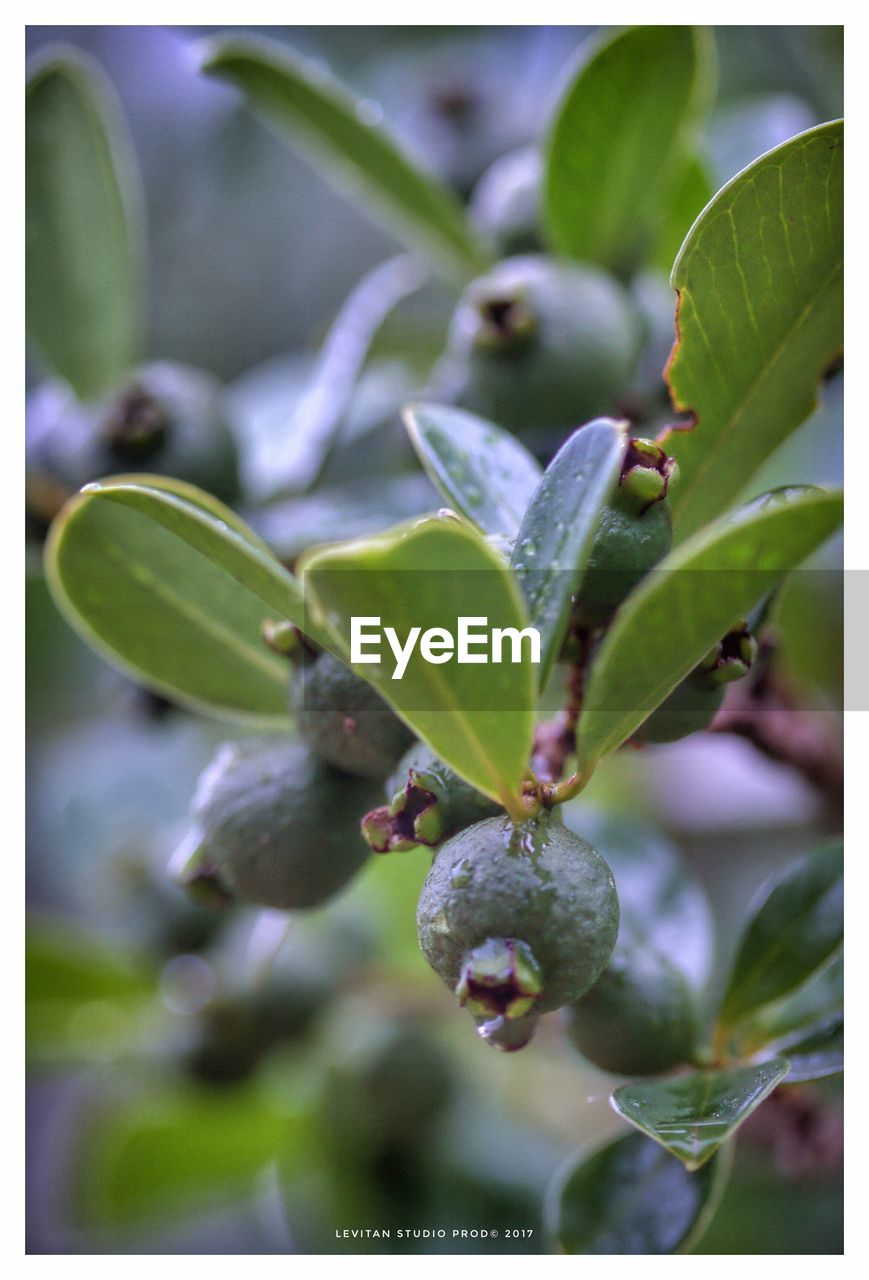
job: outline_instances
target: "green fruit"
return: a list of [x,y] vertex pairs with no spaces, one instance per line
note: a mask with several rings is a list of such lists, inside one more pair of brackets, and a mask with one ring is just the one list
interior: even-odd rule
[[675,741],[706,728],[711,722],[722,704],[725,692],[723,686],[710,684],[702,671],[695,671],[680,683],[667,698],[633,734],[634,740],[647,743],[666,743]]
[[743,621],[729,631],[706,657],[672,692],[633,735],[635,741],[650,743],[664,743],[677,740],[708,727],[722,705],[727,684],[744,677],[750,670],[756,656],[757,644]]
[[199,780],[193,802],[194,827],[178,854],[185,860],[179,878],[195,892],[206,892],[269,907],[292,909],[318,906],[339,891],[361,867],[369,853],[358,832],[359,815],[370,804],[370,788],[325,766],[298,743],[281,739],[252,739],[244,742],[223,744]]
[[362,821],[362,833],[372,850],[379,853],[408,850],[421,845],[433,847],[458,831],[500,811],[499,805],[479,792],[447,766],[424,743],[416,743],[405,755],[385,785],[390,804],[373,809]]
[[547,813],[518,827],[505,817],[490,818],[462,831],[444,844],[435,858],[420,897],[417,918],[420,945],[430,965],[476,1017],[518,1019],[530,1013],[556,1009],[577,999],[595,982],[608,961],[616,939],[619,912],[614,880],[604,860],[587,842],[565,828],[558,819]]
[[382,699],[375,689],[332,655],[324,652],[311,663],[297,668],[291,682],[290,708],[300,737],[320,758],[350,773],[381,780],[392,770],[413,740],[413,734]]
[[500,157],[485,171],[473,192],[469,208],[472,219],[488,238],[494,242],[505,255],[524,254],[538,251],[541,247],[539,206],[542,171],[542,159],[537,147],[523,147]]
[[159,362],[140,369],[125,388],[97,402],[80,403],[64,383],[44,383],[29,401],[27,411],[27,481],[29,509],[46,520],[56,513],[58,501],[87,483],[107,475],[140,470],[173,477],[197,485],[225,501],[233,501],[239,493],[238,454],[233,435],[223,419],[219,384],[207,373],[175,363]]
[[630,383],[638,345],[638,328],[632,304],[621,286],[600,270],[535,256],[507,259],[468,287],[455,313],[442,372],[452,385],[457,403],[511,430],[564,428],[613,410]]
[[450,1063],[435,1040],[419,1026],[410,1023],[376,1026],[370,1034],[361,1033],[361,1042],[344,1046],[340,1065],[333,1066],[326,1076],[322,1115],[330,1143],[349,1153],[370,1153],[396,1144],[413,1150],[433,1132],[453,1094],[453,1074]]
[[692,1060],[696,1045],[697,1029],[693,994],[683,974],[663,955],[652,948],[619,944],[605,970],[594,986],[567,1010],[566,1031],[572,1043],[588,1061],[605,1071],[623,1075],[657,1074]]
[[640,438],[629,440],[617,490],[603,510],[593,543],[574,615],[579,627],[595,627],[607,622],[621,603],[648,572],[669,552],[672,541],[671,516],[666,497],[678,470],[673,459],[655,442]]
[[212,999],[199,1014],[193,1043],[186,1054],[186,1067],[193,1076],[204,1083],[218,1085],[236,1083],[249,1077],[268,1053],[279,1045],[297,1041],[307,1034],[328,998],[328,988],[310,977],[278,963],[264,982],[245,990],[222,994]]

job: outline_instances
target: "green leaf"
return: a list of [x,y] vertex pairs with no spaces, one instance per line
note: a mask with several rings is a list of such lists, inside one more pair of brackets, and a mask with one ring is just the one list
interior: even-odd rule
[[700,1169],[787,1075],[788,1061],[777,1058],[761,1064],[716,1071],[699,1071],[673,1079],[627,1084],[618,1087],[612,1096],[612,1104],[617,1113],[682,1161],[688,1170]]
[[619,943],[629,942],[657,950],[675,965],[695,989],[703,986],[708,978],[714,950],[714,928],[707,895],[687,861],[674,844],[655,827],[626,820],[573,803],[563,807],[563,816],[566,825],[593,845],[603,856],[614,875],[620,906]]
[[138,680],[196,709],[216,714],[285,723],[288,670],[285,660],[269,651],[260,637],[261,624],[270,617],[291,620],[319,642],[321,635],[306,616],[299,584],[238,521],[214,518],[215,501],[203,493],[195,504],[171,491],[177,482],[168,482],[160,489],[138,481],[102,481],[87,487],[68,504],[53,525],[46,548],[46,571],[55,602],[75,629],[102,655]]
[[195,1091],[169,1087],[105,1105],[84,1127],[81,1150],[77,1154],[79,1211],[86,1225],[113,1226],[154,1218],[170,1221],[216,1205],[237,1203],[240,1196],[253,1195],[256,1175],[279,1156],[291,1171],[298,1171],[314,1154],[312,1114],[301,1104],[286,1108],[263,1092],[238,1088],[226,1091]]
[[379,121],[379,109],[369,101],[357,99],[317,64],[302,59],[276,43],[231,37],[208,41],[202,67],[204,73],[230,82],[243,91],[250,105],[280,135],[301,143],[358,205],[381,215],[404,241],[426,254],[458,279],[477,274],[487,266],[489,254],[466,218],[459,201],[438,180],[418,169]]
[[526,510],[542,475],[542,470],[534,457],[512,434],[473,414],[447,406],[432,404],[417,404],[405,409],[404,419],[411,441],[426,472],[450,506],[475,524],[485,533],[515,538]]
[[621,606],[592,666],[577,734],[584,769],[623,743],[696,665],[728,629],[833,532],[841,520],[841,495],[808,486],[773,491],[707,527],[663,559]]
[[[475,529],[453,517],[415,521],[378,536],[315,550],[302,558],[299,569],[311,611],[320,617],[347,660],[352,616],[380,619],[380,628],[392,627],[403,644],[412,629],[444,628],[457,637],[459,617],[485,618],[489,627],[524,629],[529,624],[518,584],[502,558]],[[509,642],[501,663],[459,664],[453,654],[447,664],[426,662],[417,645],[402,678],[394,678],[395,660],[386,639],[381,640],[378,663],[357,664],[354,669],[371,683],[413,729],[447,764],[474,786],[516,813],[516,795],[527,767],[533,732],[535,708],[534,675],[527,641],[521,644],[521,662],[512,663]]]
[[[291,489],[298,491],[310,489],[315,483],[338,440],[363,365],[379,328],[398,303],[422,286],[426,274],[415,259],[403,255],[388,260],[367,273],[348,296],[330,330],[319,354],[308,385],[293,410],[287,428],[287,444],[278,465],[279,472],[292,475]],[[283,492],[288,486],[280,485],[274,489],[271,496]]]
[[707,106],[714,77],[714,52],[708,32],[688,26],[637,26],[610,37],[581,68],[557,110],[548,143],[543,210],[554,245],[561,253],[598,265],[624,278],[640,267],[664,230],[687,164],[698,123]]
[[143,225],[138,173],[118,103],[99,66],[76,51],[63,49],[39,60],[28,80],[26,98],[26,302],[28,331],[46,364],[84,400],[105,393],[125,375],[141,353]]
[[671,285],[678,292],[677,336],[666,374],[676,410],[691,414],[696,426],[671,440],[680,465],[680,482],[671,499],[680,535],[689,534],[732,502],[759,465],[816,408],[818,383],[843,348],[843,154],[841,121],[804,132],[760,158],[725,185],[694,225],[672,270]]
[[92,1056],[96,1050],[129,1042],[130,1022],[153,993],[153,978],[141,958],[60,918],[43,915],[28,919],[26,930],[26,1033],[28,1058],[59,1060]]
[[740,1030],[740,1042],[749,1053],[761,1048],[785,1050],[822,1031],[842,1014],[844,1001],[843,955],[839,953],[796,991],[773,1003],[753,1012],[744,1028]]
[[631,1133],[617,1139],[587,1156],[583,1155],[557,1176],[547,1195],[545,1210],[547,1232],[552,1243],[565,1254],[669,1254],[686,1251],[699,1238],[715,1211],[726,1181],[729,1162],[724,1154],[693,1174],[655,1143],[641,1135]]
[[579,591],[603,508],[616,486],[627,442],[625,424],[601,417],[579,428],[564,443],[547,468],[531,500],[516,538],[511,562],[526,597],[530,618],[541,634],[541,661],[538,670],[538,687],[542,689],[564,641],[576,593]]
[[704,163],[699,156],[693,156],[687,163],[673,196],[653,254],[653,264],[669,275],[682,244],[696,219],[715,194],[711,178]]
[[741,939],[721,1008],[720,1021],[723,1027],[734,1027],[756,1010],[795,990],[826,964],[841,946],[843,933],[843,848],[839,843],[808,856],[788,872],[772,890],[749,922]]
[[789,1061],[788,1084],[819,1080],[844,1071],[844,1019],[839,1015],[831,1020],[829,1024],[782,1050]]

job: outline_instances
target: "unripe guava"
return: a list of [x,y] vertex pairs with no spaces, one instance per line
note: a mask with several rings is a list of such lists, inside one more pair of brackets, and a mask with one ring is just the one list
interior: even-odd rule
[[433,847],[458,831],[500,811],[501,807],[461,778],[423,743],[416,742],[407,752],[385,785],[390,802],[371,811],[362,821],[363,836],[374,852],[402,851],[422,845]]
[[568,427],[614,409],[629,384],[638,348],[638,326],[630,298],[614,280],[598,269],[550,259],[541,255],[509,258],[469,285],[455,313],[441,372],[458,404],[514,432]]
[[505,255],[529,254],[541,249],[539,205],[543,164],[539,150],[535,147],[523,147],[499,157],[483,174],[473,192],[469,207],[471,218]]
[[740,622],[726,634],[695,669],[669,694],[633,735],[634,741],[650,743],[671,742],[707,728],[722,705],[727,685],[747,675],[756,657],[757,645],[745,622]]
[[389,773],[413,741],[413,733],[397,716],[371,685],[330,654],[322,653],[313,662],[297,667],[291,681],[290,710],[300,737],[317,756],[348,773],[379,780]]
[[360,780],[339,773],[315,758],[303,745],[287,739],[255,738],[239,743],[224,743],[199,779],[193,802],[194,828],[184,845],[186,860],[178,875],[194,892],[200,887],[243,901],[273,908],[296,909],[318,906],[339,891],[361,867],[369,854],[358,830],[359,815],[370,805],[371,788]]
[[28,505],[35,516],[48,520],[57,512],[58,502],[87,483],[107,475],[140,471],[169,476],[197,485],[225,501],[233,501],[239,494],[238,455],[235,440],[223,417],[219,383],[208,373],[176,363],[160,361],[141,368],[121,390],[92,403],[81,403],[63,382],[44,383],[29,399],[27,409],[27,479]]
[[571,1042],[588,1061],[605,1071],[625,1075],[657,1074],[690,1061],[695,1050],[697,1034],[696,1013],[693,994],[683,974],[669,959],[651,947],[619,944],[604,972],[590,990],[566,1010],[566,1031]]
[[506,816],[487,819],[458,833],[440,848],[423,887],[417,913],[419,941],[427,961],[477,1018],[522,1018],[533,1010],[545,1012],[573,1002],[595,982],[612,954],[618,927],[618,901],[612,875],[600,854],[550,814],[517,826]]
[[672,540],[671,518],[667,497],[669,486],[679,471],[674,462],[655,441],[632,437],[628,444],[618,485],[612,497],[603,510],[593,543],[574,614],[575,622],[582,627],[594,627],[605,623],[639,582],[670,551]]

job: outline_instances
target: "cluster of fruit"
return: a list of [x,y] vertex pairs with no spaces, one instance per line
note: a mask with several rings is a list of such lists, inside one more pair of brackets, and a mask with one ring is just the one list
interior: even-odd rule
[[[695,1036],[690,993],[665,956],[635,955],[619,938],[619,905],[613,877],[601,854],[563,824],[558,807],[544,807],[518,825],[417,741],[371,686],[286,624],[276,624],[263,639],[292,662],[290,700],[296,738],[257,737],[223,745],[201,778],[193,803],[194,824],[176,862],[176,875],[196,897],[214,903],[241,902],[282,909],[316,908],[346,886],[370,854],[427,846],[436,852],[418,907],[419,941],[427,960],[475,1019],[483,1039],[511,1051],[529,1042],[541,1013],[567,1007],[571,1040],[593,1061],[611,1071],[657,1071],[690,1058]],[[630,297],[616,281],[596,270],[531,256],[506,260],[465,291],[436,377],[456,402],[530,437],[611,408],[630,381],[640,343],[638,320]],[[68,490],[119,466],[169,472],[230,499],[238,493],[237,458],[212,385],[200,373],[157,364],[139,372],[125,391],[94,408],[65,405],[53,386],[34,401],[30,491]],[[671,524],[667,496],[679,468],[658,442],[637,436],[628,443],[618,484],[602,515],[562,656],[577,669],[588,664],[622,600],[671,548]],[[755,643],[744,626],[729,633],[637,731],[637,742],[670,741],[707,726],[719,707],[726,683],[748,672]],[[376,786],[387,777],[386,804],[379,804]]]

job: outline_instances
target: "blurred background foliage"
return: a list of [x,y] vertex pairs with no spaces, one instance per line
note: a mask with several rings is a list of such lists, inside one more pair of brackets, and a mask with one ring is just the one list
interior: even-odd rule
[[[187,903],[164,870],[181,834],[196,776],[231,728],[192,717],[137,689],[94,657],[56,614],[33,556],[27,581],[29,841],[28,845],[29,1247],[33,1252],[542,1251],[542,1196],[554,1172],[576,1148],[623,1129],[607,1105],[608,1080],[567,1047],[554,1014],[527,1052],[502,1057],[477,1042],[418,953],[414,906],[429,861],[422,851],[372,862],[329,908],[290,919],[272,912],[220,914]],[[149,356],[192,362],[225,380],[228,413],[241,439],[247,496],[266,494],[281,444],[275,434],[303,393],[320,343],[348,291],[396,245],[251,116],[235,92],[197,74],[196,43],[207,29],[151,27],[30,27],[30,52],[60,40],[83,48],[101,63],[121,97],[145,180],[150,258]],[[467,199],[492,161],[536,140],[589,28],[282,27],[256,30],[324,62],[383,113],[414,155]],[[830,817],[808,783],[731,736],[702,734],[653,752],[624,750],[603,766],[588,801],[610,813],[648,820],[675,840],[712,899],[722,956],[761,882],[826,835]],[[452,301],[433,287],[405,304],[380,333],[344,419],[342,442],[309,495],[270,502],[257,512],[257,529],[289,560],[310,543],[351,535],[440,504],[406,448],[396,410],[441,349]],[[840,1094],[834,1082],[788,1091],[796,1102],[765,1107],[739,1140],[733,1179],[699,1252],[840,1252]],[[720,82],[704,145],[716,188],[762,151],[842,110],[841,28],[725,27],[716,30]],[[779,621],[790,671],[823,715],[842,707],[839,548],[832,547],[814,571],[794,574]],[[752,493],[786,481],[836,482],[841,476],[841,374],[827,383],[821,407],[752,481]],[[660,369],[672,339],[672,300],[663,274],[643,285],[663,324],[648,361]],[[335,1227],[392,1227],[391,1241],[335,1239]],[[446,1231],[446,1237],[395,1239],[399,1227]],[[452,1230],[483,1228],[501,1235],[453,1239]],[[530,1238],[504,1240],[507,1228],[532,1230]]]

